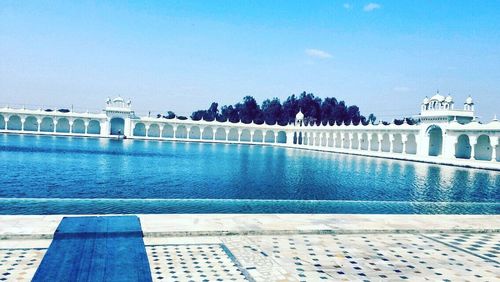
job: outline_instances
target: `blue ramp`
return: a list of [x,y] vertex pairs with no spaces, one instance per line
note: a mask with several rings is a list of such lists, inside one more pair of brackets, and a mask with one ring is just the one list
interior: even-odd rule
[[56,231],[52,242],[36,272],[32,281],[152,281],[149,264],[143,240],[143,234],[138,216],[106,216],[104,217],[64,217]]

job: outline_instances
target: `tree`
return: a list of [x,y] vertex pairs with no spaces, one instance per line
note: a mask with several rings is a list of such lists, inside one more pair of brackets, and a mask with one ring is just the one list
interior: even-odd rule
[[282,117],[283,113],[283,109],[281,104],[278,98],[273,98],[273,100],[268,99],[262,102],[262,111],[265,123],[271,125],[276,124]]
[[376,116],[372,113],[368,116],[368,121],[370,124],[374,124],[376,120]]

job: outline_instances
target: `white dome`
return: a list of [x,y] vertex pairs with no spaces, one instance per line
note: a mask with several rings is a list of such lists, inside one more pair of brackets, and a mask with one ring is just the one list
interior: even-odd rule
[[451,103],[453,102],[453,97],[450,95],[448,95],[445,99],[446,102]]
[[471,96],[469,96],[466,100],[465,104],[470,104],[468,105],[473,104],[473,100]]
[[431,100],[442,102],[445,100],[445,97],[439,94],[434,95],[433,98],[432,96],[430,100],[433,101]]
[[304,119],[304,115],[299,109],[299,111],[296,116],[296,120],[303,120]]
[[426,96],[423,101],[422,103],[425,104],[429,104],[429,98]]

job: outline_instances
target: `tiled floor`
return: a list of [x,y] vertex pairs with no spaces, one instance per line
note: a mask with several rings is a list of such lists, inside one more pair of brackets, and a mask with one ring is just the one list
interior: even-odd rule
[[[421,281],[500,281],[500,264],[498,258],[500,247],[500,233],[424,234],[409,234],[388,233],[382,234],[316,235],[279,235],[200,237],[183,237],[145,238],[146,247],[154,281],[348,281],[391,281],[398,280]],[[0,281],[30,281],[45,252],[43,248],[14,249],[4,248],[0,250]],[[11,241],[13,247],[23,247],[23,240]],[[8,240],[4,240],[2,246],[8,245]]]
[[28,249],[0,249],[0,281],[30,281],[33,276],[45,253],[47,249],[35,249],[32,248]]

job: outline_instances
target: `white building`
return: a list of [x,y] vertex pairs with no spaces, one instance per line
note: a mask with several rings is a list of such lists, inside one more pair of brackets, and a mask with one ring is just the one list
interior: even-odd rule
[[417,125],[404,124],[400,125],[331,125],[310,126],[303,124],[304,116],[300,111],[296,117],[296,122],[287,126],[250,124],[212,121],[213,122],[145,117],[137,117],[131,107],[131,102],[120,98],[108,99],[104,110],[100,113],[83,113],[67,112],[4,108],[0,109],[0,132],[13,133],[114,138],[118,136],[125,136],[130,139],[143,139],[252,144],[261,144],[318,150],[362,155],[454,165],[500,170],[500,122],[496,119],[484,125],[475,120],[473,99],[468,97],[461,109],[456,108],[452,96],[443,97],[438,93],[432,97],[424,99],[421,106],[420,121]]

